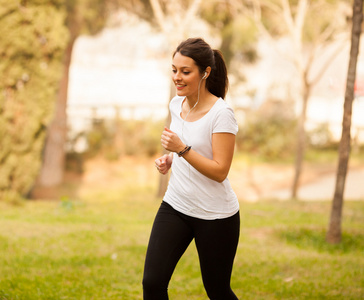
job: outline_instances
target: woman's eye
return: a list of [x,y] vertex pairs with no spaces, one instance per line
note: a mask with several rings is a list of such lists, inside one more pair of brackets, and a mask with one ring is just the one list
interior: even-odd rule
[[[186,71],[181,72],[185,75],[188,75],[192,72]],[[172,73],[176,74],[177,72],[177,70],[173,69],[172,68]]]

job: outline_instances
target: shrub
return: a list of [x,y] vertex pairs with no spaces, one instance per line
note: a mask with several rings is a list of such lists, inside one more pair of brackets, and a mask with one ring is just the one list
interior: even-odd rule
[[247,120],[244,125],[240,126],[236,141],[237,141],[237,150],[251,153],[267,159],[284,159],[291,158],[295,151],[296,139],[296,120],[292,119],[286,119],[275,116],[272,116],[264,118],[259,116],[259,114],[253,114]]
[[124,155],[132,156],[137,155],[142,155],[153,156],[161,151],[160,138],[163,127],[163,121],[141,120],[110,120],[104,119],[93,123],[92,129],[78,136],[78,138],[86,138],[88,147],[84,154],[86,158],[94,157],[96,155],[102,155],[109,160],[114,160]]
[[2,30],[0,42],[0,71],[1,75],[0,86],[0,134],[1,138],[0,157],[0,199],[16,199],[22,196],[26,196],[33,185],[41,164],[41,155],[47,126],[52,118],[52,112],[62,70],[62,57],[68,38],[67,30],[64,25],[65,15],[58,6],[57,1],[46,3],[26,1],[2,1],[0,23]]
[[322,123],[312,130],[311,129],[308,133],[308,138],[309,146],[315,149],[326,149],[328,150],[333,149],[337,149],[338,145],[338,141],[335,141],[329,127],[329,123]]

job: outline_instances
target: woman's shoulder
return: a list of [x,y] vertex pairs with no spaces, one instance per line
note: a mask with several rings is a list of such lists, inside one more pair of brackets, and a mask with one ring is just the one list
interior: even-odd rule
[[215,109],[215,113],[218,113],[224,111],[228,111],[232,112],[233,110],[231,106],[226,102],[227,101],[221,98],[218,98],[218,99],[213,107]]
[[221,98],[220,97],[215,106],[216,107],[214,116],[213,118],[214,122],[214,126],[213,133],[225,133],[223,132],[231,133],[235,135],[238,131],[238,125],[232,108],[226,101]]

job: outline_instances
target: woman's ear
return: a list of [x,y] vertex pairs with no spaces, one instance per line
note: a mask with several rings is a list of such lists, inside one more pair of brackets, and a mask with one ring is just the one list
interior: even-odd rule
[[209,76],[211,71],[211,67],[209,66],[208,66],[205,71],[204,74],[205,75],[201,78],[203,79],[207,79]]

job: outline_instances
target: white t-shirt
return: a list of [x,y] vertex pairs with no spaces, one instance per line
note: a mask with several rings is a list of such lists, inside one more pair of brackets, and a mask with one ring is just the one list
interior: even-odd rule
[[[173,153],[172,173],[166,193],[163,200],[169,204],[178,211],[186,215],[202,219],[210,220],[226,218],[235,214],[239,209],[239,202],[227,178],[220,183],[209,178],[202,174],[190,165],[183,157],[178,157],[177,153]],[[169,106],[171,114],[171,124],[170,129],[178,135],[184,143],[192,147],[192,149],[207,158],[213,159],[212,146],[212,133],[231,133],[235,135],[238,131],[238,126],[232,109],[223,99],[219,98],[207,114],[198,120],[193,122],[184,122],[181,116],[182,104],[184,97],[175,96],[171,101]]]

